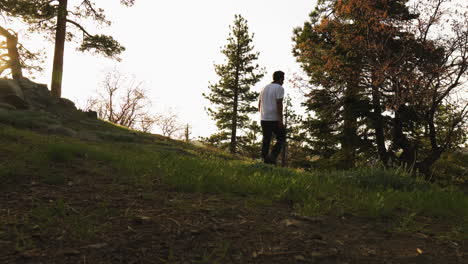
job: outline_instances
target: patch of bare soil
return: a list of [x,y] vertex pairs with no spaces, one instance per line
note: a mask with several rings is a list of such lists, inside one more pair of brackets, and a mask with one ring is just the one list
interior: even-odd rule
[[[316,217],[304,217],[296,215],[291,207],[285,204],[271,204],[259,202],[247,197],[224,197],[213,195],[180,193],[161,187],[150,192],[128,188],[111,182],[83,183],[69,183],[64,186],[52,186],[33,182],[15,190],[7,190],[0,193],[0,263],[179,263],[183,264],[200,263],[364,263],[468,263],[468,240],[453,242],[428,233],[416,232],[409,234],[390,232],[391,222],[369,220],[350,215],[343,217],[332,216]],[[53,205],[49,211],[44,209],[48,205]]]

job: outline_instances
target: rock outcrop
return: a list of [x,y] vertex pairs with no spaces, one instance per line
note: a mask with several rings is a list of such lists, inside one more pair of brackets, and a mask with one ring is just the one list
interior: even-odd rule
[[16,81],[7,79],[0,79],[0,103],[4,109],[28,109],[29,105],[25,99],[22,87]]
[[24,94],[24,99],[28,104],[31,110],[45,110],[50,107],[53,103],[53,99],[50,92],[45,84],[40,84],[33,82],[26,78],[23,78],[15,82],[21,87]]
[[75,112],[77,111],[75,104],[70,100],[63,98],[59,98],[59,99],[52,97],[47,85],[33,82],[25,77],[18,80],[0,79],[0,103],[2,104],[2,108],[6,109],[10,109],[12,108],[6,105],[12,105],[15,109],[28,109],[34,111],[44,111],[56,114],[60,114]]
[[[96,134],[91,132],[87,133],[76,131],[70,128],[75,124],[80,123],[84,123],[86,118],[90,123],[97,119],[97,113],[93,111],[84,112],[77,109],[73,102],[64,98],[53,98],[46,84],[38,84],[26,78],[22,78],[18,80],[0,79],[0,112],[4,114],[0,116],[0,122],[16,126],[32,128],[50,135],[56,135],[72,137],[95,141],[100,139]],[[93,122],[92,126],[96,125]]]

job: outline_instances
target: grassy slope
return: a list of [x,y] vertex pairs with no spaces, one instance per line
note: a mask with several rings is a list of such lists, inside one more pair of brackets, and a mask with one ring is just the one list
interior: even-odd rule
[[[364,168],[349,172],[316,172],[308,173],[295,170],[277,168],[235,158],[220,152],[197,147],[158,136],[134,132],[97,120],[86,119],[78,113],[67,119],[58,119],[46,113],[12,112],[0,110],[0,189],[5,194],[18,194],[31,186],[39,186],[52,193],[54,188],[69,187],[79,190],[84,186],[94,186],[98,194],[119,193],[123,196],[130,191],[137,191],[141,197],[151,199],[161,190],[190,193],[202,193],[251,200],[260,205],[277,203],[291,205],[297,213],[307,216],[356,216],[375,221],[386,221],[390,223],[387,232],[422,232],[437,233],[441,236],[464,241],[468,232],[468,196],[455,188],[440,188],[412,178],[401,171],[388,171],[378,168]],[[15,250],[29,252],[38,245],[30,234],[39,229],[40,233],[60,232],[55,227],[66,223],[76,240],[87,239],[91,241],[100,231],[113,229],[103,219],[112,218],[129,212],[112,211],[112,202],[104,199],[83,218],[75,218],[69,215],[71,198],[55,198],[48,201],[31,193],[28,202],[15,213],[11,206],[2,201],[0,221],[0,241],[14,241]],[[52,123],[72,128],[78,132],[78,138],[47,134],[45,128]]]

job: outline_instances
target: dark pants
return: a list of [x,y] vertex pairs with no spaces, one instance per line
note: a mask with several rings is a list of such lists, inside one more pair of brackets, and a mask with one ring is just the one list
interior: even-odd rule
[[[286,135],[284,127],[279,127],[279,121],[261,121],[262,132],[263,136],[262,145],[262,157],[265,162],[275,164],[277,158],[281,151],[286,139]],[[274,134],[276,138],[276,143],[273,148],[271,154],[269,155],[270,144],[272,139],[272,134]]]

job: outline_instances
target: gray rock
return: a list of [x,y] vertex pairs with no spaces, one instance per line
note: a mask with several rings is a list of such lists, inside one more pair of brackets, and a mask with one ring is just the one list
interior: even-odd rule
[[97,112],[92,110],[87,110],[89,111],[85,112],[86,116],[93,119],[97,119],[98,117],[98,116]]
[[23,91],[25,100],[26,100],[33,110],[42,110],[46,109],[51,105],[53,100],[47,87],[48,85],[35,83],[26,78],[19,79],[17,82],[21,87]]
[[18,109],[27,109],[28,105],[26,101],[25,102],[24,94],[22,88],[18,85],[16,81],[12,80],[4,79],[0,79],[0,103],[5,103],[13,106]]
[[15,110],[18,109],[14,106],[6,103],[1,103],[0,101],[0,109],[11,110]]
[[71,100],[64,98],[60,98],[58,102],[59,105],[64,108],[69,110],[76,111],[77,109],[75,105]]

